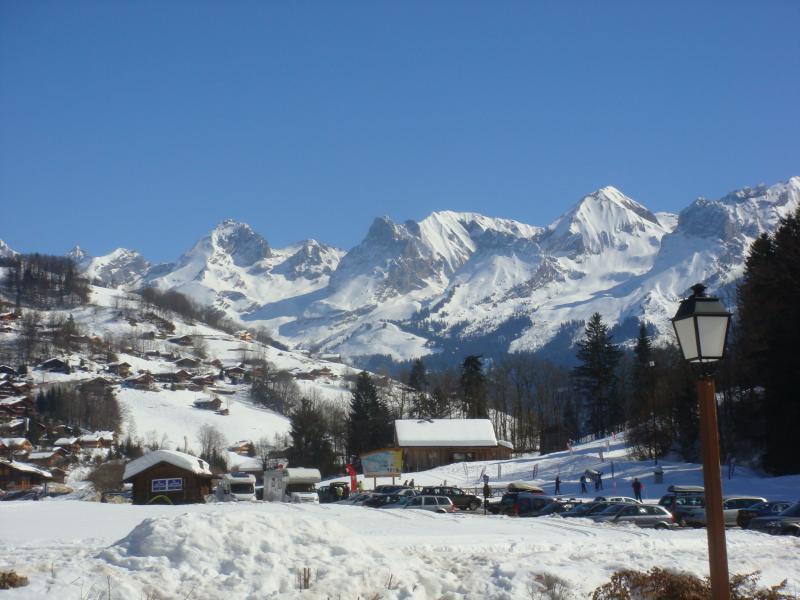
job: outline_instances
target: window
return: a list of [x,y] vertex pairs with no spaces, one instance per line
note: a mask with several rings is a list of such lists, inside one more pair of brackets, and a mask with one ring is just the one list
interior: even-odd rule
[[636,507],[631,506],[626,508],[621,512],[621,516],[631,516],[638,515],[639,513],[638,508]]
[[412,498],[408,505],[411,506],[421,506],[422,504],[422,498],[420,497],[415,497],[417,498]]
[[440,505],[450,506],[450,502],[448,498],[444,497],[439,497],[437,499],[437,503]]

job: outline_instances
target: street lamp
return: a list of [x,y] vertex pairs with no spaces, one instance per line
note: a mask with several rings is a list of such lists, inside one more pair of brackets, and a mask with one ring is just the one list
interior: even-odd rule
[[730,600],[729,579],[719,466],[720,460],[715,393],[714,374],[717,364],[724,354],[726,338],[731,315],[718,298],[706,296],[704,284],[697,284],[692,287],[692,295],[682,301],[672,322],[683,355],[698,375],[697,385],[700,414],[700,431],[703,459],[703,470],[710,573],[713,600]]

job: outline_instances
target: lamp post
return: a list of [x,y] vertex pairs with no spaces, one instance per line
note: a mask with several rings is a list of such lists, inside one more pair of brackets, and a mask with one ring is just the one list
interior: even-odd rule
[[698,375],[697,385],[700,414],[700,433],[702,448],[707,530],[712,598],[716,600],[730,600],[729,577],[721,491],[719,444],[715,395],[714,372],[724,353],[728,327],[731,315],[718,298],[706,296],[704,284],[697,284],[691,288],[693,293],[690,297],[682,301],[672,322],[683,355]]

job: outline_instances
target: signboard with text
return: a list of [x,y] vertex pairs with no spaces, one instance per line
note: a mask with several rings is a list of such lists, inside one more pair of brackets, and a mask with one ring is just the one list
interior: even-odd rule
[[158,492],[181,491],[183,488],[183,478],[162,478],[151,480],[151,492]]
[[365,453],[360,456],[363,473],[365,477],[392,476],[399,476],[402,471],[402,450],[398,449],[383,449]]

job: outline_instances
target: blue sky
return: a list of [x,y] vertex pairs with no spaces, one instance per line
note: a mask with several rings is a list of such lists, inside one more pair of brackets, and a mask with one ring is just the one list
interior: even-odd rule
[[800,2],[723,3],[705,2],[395,2],[34,2],[6,0],[0,8],[0,237],[17,250],[62,253],[77,242],[94,255],[122,246],[138,249],[152,260],[172,260],[227,216],[248,222],[277,247],[309,236],[347,249],[360,241],[375,216],[418,220],[434,210],[474,211],[544,226],[591,190],[611,183],[653,210],[680,210],[698,196],[717,197],[744,185],[778,182],[800,173],[800,38],[797,34]]

